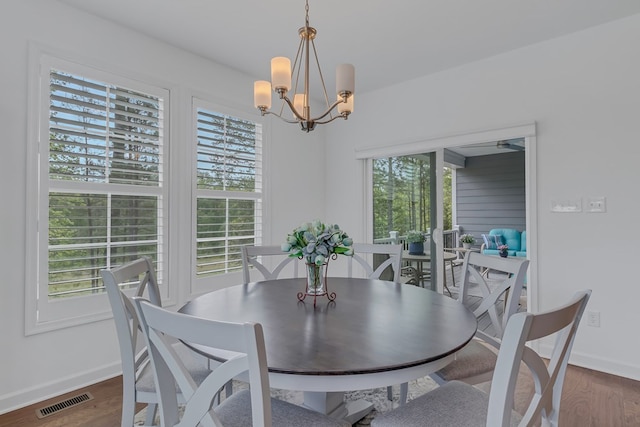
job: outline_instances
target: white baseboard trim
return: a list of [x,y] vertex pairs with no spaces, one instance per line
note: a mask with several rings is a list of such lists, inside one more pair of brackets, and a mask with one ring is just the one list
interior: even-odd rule
[[[633,365],[619,362],[620,361],[595,357],[589,354],[572,351],[569,361],[569,364],[622,377],[628,378],[633,380],[640,381],[640,365]],[[547,358],[551,355],[552,347],[549,345],[541,345],[539,348],[539,354],[543,357]]]
[[104,380],[112,378],[121,374],[121,364],[118,360],[118,362],[80,373],[75,374],[61,379],[20,390],[0,396],[0,414],[4,414],[41,401],[91,385]]

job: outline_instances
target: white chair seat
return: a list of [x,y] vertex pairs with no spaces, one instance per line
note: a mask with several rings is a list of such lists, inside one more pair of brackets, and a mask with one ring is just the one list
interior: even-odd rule
[[477,339],[474,339],[461,350],[456,353],[455,361],[448,365],[438,371],[440,378],[445,381],[459,380],[473,384],[479,383],[476,381],[467,381],[467,379],[474,379],[486,375],[490,376],[493,372],[497,358],[497,354]]
[[[487,415],[487,410],[489,402],[489,395],[471,385],[457,381],[451,381],[426,394],[411,401],[402,406],[402,410],[388,412],[377,417],[371,422],[371,427],[409,427],[413,426],[428,427],[441,427],[445,426],[466,427],[486,427]],[[511,421],[511,426],[517,426],[522,417],[513,410]],[[451,402],[459,402],[456,406],[452,406]]]
[[[272,426],[283,427],[305,427],[309,426],[326,427],[348,427],[352,424],[344,421],[331,419],[322,414],[318,413],[297,405],[280,400],[275,398],[271,398],[272,422]],[[229,398],[223,401],[219,406],[214,409],[224,427],[243,427],[252,426],[251,405],[251,396],[249,390],[244,390],[234,394]]]

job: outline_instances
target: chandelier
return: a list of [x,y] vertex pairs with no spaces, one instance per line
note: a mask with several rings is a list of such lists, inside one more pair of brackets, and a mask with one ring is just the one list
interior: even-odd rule
[[[324,81],[314,41],[317,33],[316,29],[309,26],[309,8],[307,0],[305,8],[306,13],[305,26],[299,29],[300,42],[292,70],[290,58],[282,57],[274,57],[271,61],[271,81],[254,81],[254,106],[260,110],[262,116],[269,114],[275,115],[287,123],[299,123],[303,131],[309,132],[313,130],[316,124],[326,124],[338,118],[347,119],[353,110],[354,98],[355,76],[354,66],[350,64],[341,64],[336,67],[336,88],[337,100],[330,103]],[[314,119],[311,114],[309,91],[310,58],[311,54],[310,47],[313,51],[313,55],[318,71],[326,106],[326,110]],[[271,89],[278,94],[280,99],[284,101],[279,113],[271,112]],[[283,113],[285,102],[293,114],[293,119],[284,118]],[[295,84],[293,88],[293,102],[288,94],[292,87],[292,79],[295,75]],[[333,115],[332,111],[337,107],[337,114]],[[302,83],[299,84],[302,76]]]

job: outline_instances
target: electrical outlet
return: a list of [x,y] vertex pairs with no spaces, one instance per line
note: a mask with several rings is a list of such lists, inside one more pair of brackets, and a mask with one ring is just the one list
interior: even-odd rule
[[596,213],[602,213],[606,212],[606,197],[589,197],[587,200],[587,206],[586,208],[587,212]]
[[600,312],[590,311],[588,312],[587,313],[587,325],[589,326],[596,327],[600,327]]

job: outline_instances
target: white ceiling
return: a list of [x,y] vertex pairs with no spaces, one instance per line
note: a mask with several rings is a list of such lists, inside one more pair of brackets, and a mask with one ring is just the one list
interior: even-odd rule
[[[315,42],[328,93],[333,92],[336,64],[353,63],[356,69],[356,94],[374,90],[451,68],[635,14],[640,13],[640,0],[309,0],[310,25],[318,31]],[[243,72],[257,80],[270,80],[270,59],[274,56],[295,57],[299,42],[298,29],[304,25],[305,0],[57,0],[64,3]],[[510,152],[514,150],[496,148],[494,142],[472,147],[460,147],[454,150],[465,157]],[[312,92],[317,86],[317,78],[312,75]],[[321,93],[310,93],[319,100]]]
[[[328,89],[334,87],[334,70],[337,63],[354,63],[356,70],[356,93],[366,92],[557,37],[640,12],[640,0],[406,0],[394,1],[372,0],[309,0],[310,25],[317,29],[316,46]],[[299,39],[297,31],[304,23],[304,0],[58,0],[71,6],[104,18],[246,73],[256,79],[268,80],[270,76],[270,58],[274,56],[294,57]]]

